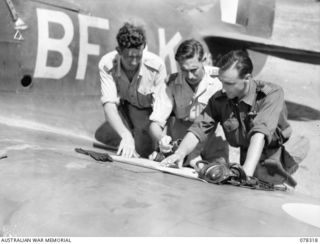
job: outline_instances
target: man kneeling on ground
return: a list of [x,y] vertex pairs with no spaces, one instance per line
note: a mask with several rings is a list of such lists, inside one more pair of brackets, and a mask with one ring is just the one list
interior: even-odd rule
[[[176,51],[175,58],[179,67],[179,71],[168,76],[167,86],[162,86],[155,95],[153,111],[150,116],[150,133],[158,144],[160,153],[155,152],[148,158],[158,161],[166,154],[172,152],[173,147],[171,140],[175,141],[184,137],[188,129],[206,106],[211,96],[222,88],[222,83],[217,79],[218,71],[217,67],[205,65],[206,60],[203,46],[200,42],[194,39],[189,39],[182,42]],[[218,135],[212,135],[210,138],[210,143],[214,143],[216,146],[213,154],[217,157],[222,156],[227,158],[228,150],[227,142]],[[195,149],[189,155],[184,165],[193,165],[194,162],[201,159],[199,155],[205,143],[199,143]]]
[[[246,52],[239,50],[229,52],[220,59],[217,66],[219,67],[219,78],[223,85],[223,89],[215,94],[209,101],[207,106],[189,129],[186,135],[175,153],[162,161],[163,164],[175,164],[181,167],[184,159],[196,146],[200,142],[204,141],[216,126],[217,122],[222,125],[227,140],[232,147],[240,147],[240,164],[238,168],[243,174],[247,180],[256,179],[274,184],[285,183],[294,187],[296,183],[291,176],[298,168],[298,164],[293,159],[287,152],[283,145],[290,137],[292,130],[287,120],[287,112],[284,97],[284,93],[282,88],[275,84],[254,79],[252,75],[253,66],[251,60]],[[214,159],[210,159],[210,161],[197,164],[197,168],[203,178],[210,177],[210,163],[216,164],[217,163]],[[215,145],[211,145],[202,152],[204,160]],[[222,164],[227,162],[217,161]]]

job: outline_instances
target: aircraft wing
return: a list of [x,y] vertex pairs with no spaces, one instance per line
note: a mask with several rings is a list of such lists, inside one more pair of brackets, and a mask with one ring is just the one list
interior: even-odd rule
[[204,39],[210,46],[212,42],[213,43],[220,43],[226,45],[237,45],[237,48],[241,48],[248,49],[270,55],[279,57],[290,60],[308,63],[315,64],[320,64],[320,52],[316,50],[310,50],[285,46],[275,43],[272,39],[268,39],[239,33],[231,33],[220,31],[217,33],[207,33]]
[[[0,218],[1,235],[6,236],[216,236],[317,236],[319,232],[319,220],[315,213],[319,212],[319,200],[298,193],[274,191],[260,191],[225,185],[216,185],[163,173],[159,171],[115,162],[99,163],[88,156],[76,153],[73,148],[78,147],[99,151],[99,149],[92,147],[92,141],[56,133],[21,128],[2,124],[0,147],[7,151],[8,157],[0,161],[1,183],[0,205],[1,209]],[[300,216],[292,217],[295,212]]]

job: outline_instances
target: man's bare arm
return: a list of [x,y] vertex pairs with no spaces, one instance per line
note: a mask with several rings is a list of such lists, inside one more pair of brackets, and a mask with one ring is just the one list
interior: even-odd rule
[[265,144],[265,135],[261,133],[256,133],[251,137],[250,142],[250,144],[248,149],[246,159],[244,163],[243,168],[247,176],[253,176],[254,172],[259,161],[261,156],[261,154]]
[[177,150],[176,149],[175,153],[163,160],[161,163],[165,165],[176,164],[177,164],[180,169],[183,165],[183,161],[186,156],[192,152],[199,142],[199,140],[193,133],[189,132],[188,132],[183,139]]

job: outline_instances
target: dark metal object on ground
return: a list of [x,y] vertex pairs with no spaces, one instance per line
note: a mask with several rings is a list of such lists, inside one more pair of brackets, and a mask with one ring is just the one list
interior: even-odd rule
[[113,162],[113,160],[111,156],[107,153],[101,153],[89,150],[85,150],[81,148],[75,148],[75,151],[79,153],[91,156],[91,157],[97,161],[108,162]]
[[218,160],[214,162],[210,163],[206,161],[200,160],[202,161],[197,162],[197,167],[201,163],[205,165],[200,169],[199,174],[199,178],[211,183],[218,184],[229,184],[242,187],[259,190],[263,190],[270,191],[277,190],[286,191],[287,189],[286,185],[278,186],[271,183],[262,181],[255,177],[251,177],[246,175],[241,165],[234,163],[229,165],[225,162],[221,162]]

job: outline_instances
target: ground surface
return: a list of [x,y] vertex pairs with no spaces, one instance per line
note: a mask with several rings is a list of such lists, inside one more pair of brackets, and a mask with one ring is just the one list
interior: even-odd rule
[[0,160],[0,236],[315,236],[319,234],[320,229],[297,219],[286,213],[283,208],[288,204],[296,203],[318,205],[320,200],[295,192],[267,192],[229,186],[218,186],[139,167],[116,163],[99,164],[90,157],[74,152],[74,147],[91,148],[92,144],[78,139],[66,138],[57,135],[27,130],[15,130],[6,126],[0,141],[0,146],[8,151],[8,158]]
[[[2,122],[1,129],[0,148],[8,153],[8,158],[0,159],[0,236],[320,236],[320,229],[311,224],[293,217],[283,210],[286,204],[309,204],[320,206],[320,66],[287,61],[270,56],[258,78],[277,83],[284,87],[290,122],[293,127],[295,137],[303,136],[309,140],[310,146],[309,152],[295,176],[298,185],[294,192],[271,192],[257,191],[229,186],[217,186],[170,175],[147,169],[121,164],[99,164],[90,158],[73,152],[75,147],[92,148],[92,141],[83,140],[73,134],[66,137],[47,131],[45,127],[40,131],[21,128],[19,119],[15,120],[16,124]],[[298,48],[302,46],[320,51],[319,25],[320,21],[320,2],[311,0],[278,0],[273,39],[276,43]],[[320,219],[320,210],[311,213],[315,219]],[[67,128],[63,128],[59,131],[68,134]],[[24,109],[18,103],[15,109]],[[297,207],[295,213],[304,212]],[[14,110],[14,103],[9,108]],[[292,149],[295,145],[287,145]]]
[[[320,191],[318,190],[320,185],[320,65],[305,64],[297,62],[289,62],[273,57],[269,57],[266,65],[259,77],[279,84],[284,88],[289,114],[289,118],[294,132],[293,136],[303,135],[310,140],[310,150],[306,158],[302,163],[300,169],[295,176],[298,182],[297,191],[315,196],[320,197]],[[275,22],[273,34],[273,40],[277,43],[297,48],[306,48],[320,52],[320,5],[319,1],[306,0],[300,1],[281,0],[283,1],[277,1],[277,9],[275,17]]]

